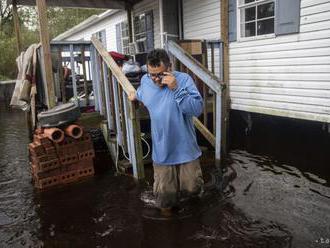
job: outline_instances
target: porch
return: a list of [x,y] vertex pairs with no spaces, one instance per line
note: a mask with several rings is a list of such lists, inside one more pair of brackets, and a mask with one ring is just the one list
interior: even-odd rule
[[[136,90],[109,54],[104,46],[97,38],[93,37],[90,42],[57,42],[50,44],[51,49],[47,49],[48,41],[43,42],[43,50],[45,66],[44,71],[46,84],[46,90],[48,94],[48,108],[54,106],[56,97],[61,100],[57,104],[67,101],[65,89],[61,77],[62,73],[60,70],[54,84],[54,76],[49,68],[52,62],[49,57],[51,51],[57,53],[61,65],[65,61],[69,62],[72,73],[71,77],[72,83],[73,98],[77,105],[81,104],[79,97],[79,86],[87,97],[93,92],[95,109],[104,119],[101,126],[116,166],[120,163],[124,168],[126,164],[132,166],[134,177],[140,179],[144,177],[144,163],[148,161],[149,156],[143,156],[143,135],[150,136],[145,132],[141,132],[141,121],[148,121],[149,117],[145,108],[136,103],[128,101],[127,96]],[[224,44],[219,41],[207,41],[199,42],[200,48],[199,61],[181,47],[179,42],[174,41],[172,35],[162,31],[162,42],[171,57],[173,68],[189,73],[194,79],[205,101],[203,115],[200,119],[194,118],[194,124],[202,135],[210,144],[214,150],[216,165],[220,166],[222,134],[222,123],[225,119],[223,115],[223,95],[224,83],[223,62],[219,67],[220,78],[214,75],[215,69],[215,52],[217,48],[219,58],[223,58]],[[131,8],[139,1],[110,1],[112,8],[126,8],[128,21],[131,17]],[[77,59],[79,53],[83,72],[82,85],[77,82],[74,68]],[[40,19],[46,8],[46,1],[37,1]],[[45,25],[40,21],[42,42],[48,34]],[[133,33],[132,22],[129,21],[129,36],[132,43]],[[122,155],[130,162],[124,160],[118,161],[120,150]],[[23,3],[28,5],[34,3],[27,1],[19,1],[18,4]],[[91,106],[90,99],[86,97],[86,106]],[[206,68],[210,62],[213,73]],[[93,7],[105,7],[96,3]],[[180,43],[184,47],[184,43],[194,41],[186,41]],[[50,6],[56,3],[49,1]],[[68,3],[59,5],[65,7]],[[206,56],[210,50],[210,57]],[[76,7],[87,7],[82,5]],[[66,52],[70,56],[64,55]]]

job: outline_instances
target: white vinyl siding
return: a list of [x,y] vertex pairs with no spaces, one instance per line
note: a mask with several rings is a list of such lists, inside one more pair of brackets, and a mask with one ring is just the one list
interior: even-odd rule
[[[133,15],[136,16],[147,12],[152,10],[153,12],[153,27],[154,43],[154,47],[156,48],[160,48],[160,29],[159,10],[159,1],[157,0],[142,0],[144,1],[138,3],[133,6]],[[165,5],[165,0],[164,3]]]
[[[183,0],[183,35],[185,40],[193,39],[202,40],[220,40],[220,0],[206,0],[202,1],[196,0]],[[215,65],[214,66],[215,70],[214,71],[215,75],[220,76],[220,67],[219,52],[219,48],[215,48],[214,51],[215,58],[214,61]],[[208,49],[208,66],[211,72],[211,49]]]
[[183,0],[183,23],[184,39],[220,39],[220,0],[206,0],[202,1],[198,0]]
[[127,16],[126,11],[120,11],[112,15],[89,27],[82,31],[79,31],[78,33],[71,36],[66,39],[67,40],[79,40],[81,39],[86,40],[90,40],[91,36],[96,33],[102,30],[105,30],[106,34],[106,38],[107,50],[110,51],[117,51],[116,30],[116,24],[120,23],[126,20],[127,20]]
[[232,109],[296,118],[326,122],[330,122],[330,0],[301,0],[300,33],[280,36],[273,38],[260,39],[230,43],[229,52],[230,64],[229,68],[231,107]]

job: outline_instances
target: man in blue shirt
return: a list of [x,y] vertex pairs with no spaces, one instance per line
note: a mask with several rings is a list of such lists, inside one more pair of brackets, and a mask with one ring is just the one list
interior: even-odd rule
[[199,159],[201,152],[196,140],[196,136],[192,118],[194,116],[198,117],[202,112],[203,106],[203,100],[192,79],[188,74],[176,71],[170,72],[170,60],[165,50],[161,49],[156,49],[147,54],[147,63],[148,73],[142,77],[140,86],[135,94],[128,95],[130,100],[139,100],[145,105],[149,112],[151,123],[152,149],[152,155],[154,171],[154,184],[153,190],[156,197],[156,201],[157,205],[165,215],[169,215],[172,207],[176,205],[179,192],[193,194],[201,192],[203,181]]

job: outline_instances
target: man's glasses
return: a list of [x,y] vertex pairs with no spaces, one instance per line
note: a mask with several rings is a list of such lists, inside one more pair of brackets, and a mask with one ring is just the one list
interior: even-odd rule
[[157,79],[161,79],[166,75],[162,72],[160,73],[150,73],[146,74],[151,78],[154,79],[159,78]]

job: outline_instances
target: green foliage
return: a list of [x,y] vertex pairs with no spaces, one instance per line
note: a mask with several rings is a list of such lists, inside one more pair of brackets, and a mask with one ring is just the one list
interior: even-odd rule
[[92,9],[64,8],[48,8],[48,15],[49,27],[52,27],[49,29],[50,37],[51,39],[64,32],[83,21],[89,17],[93,15],[97,15],[105,11],[103,10],[96,9]]
[[[17,74],[16,59],[17,56],[16,39],[12,17],[12,7],[7,5],[7,0],[0,0],[0,51],[1,55],[0,60],[0,80],[9,79],[15,79]],[[47,12],[48,14],[49,32],[50,40],[56,36],[62,33],[86,19],[92,15],[101,13],[105,10],[94,9],[60,8],[48,8]],[[23,51],[24,50],[33,43],[39,43],[38,19],[36,8],[32,7],[20,7],[18,10],[19,14],[22,44]]]

